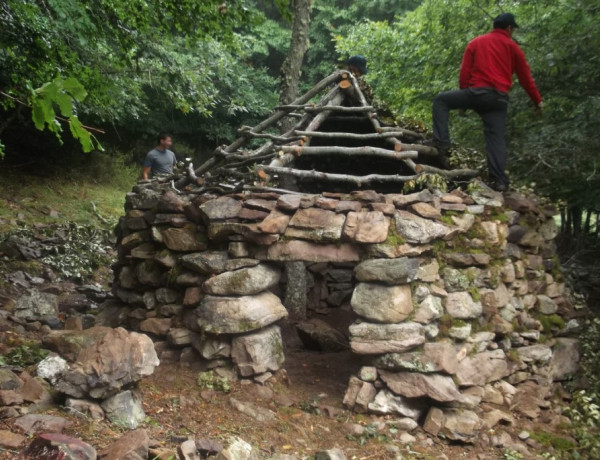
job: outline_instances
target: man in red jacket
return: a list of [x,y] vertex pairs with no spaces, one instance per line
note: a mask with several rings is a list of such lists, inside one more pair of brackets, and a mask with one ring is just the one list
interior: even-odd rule
[[433,103],[433,136],[434,144],[444,155],[448,155],[450,140],[448,124],[449,110],[456,109],[472,109],[478,113],[483,120],[489,174],[492,188],[502,192],[508,190],[509,180],[504,170],[506,163],[506,149],[505,134],[508,103],[508,92],[512,85],[512,75],[516,72],[519,82],[536,106],[537,110],[541,110],[542,99],[530,72],[524,53],[511,37],[514,30],[518,26],[513,15],[509,13],[503,13],[494,18],[493,31],[475,38],[467,46],[464,53],[459,76],[459,90],[444,92],[437,95]]

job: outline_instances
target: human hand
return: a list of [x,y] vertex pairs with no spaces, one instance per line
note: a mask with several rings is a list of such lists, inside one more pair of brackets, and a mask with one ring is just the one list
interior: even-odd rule
[[542,101],[540,101],[534,108],[534,113],[539,116],[541,116],[543,113],[543,107],[544,105]]

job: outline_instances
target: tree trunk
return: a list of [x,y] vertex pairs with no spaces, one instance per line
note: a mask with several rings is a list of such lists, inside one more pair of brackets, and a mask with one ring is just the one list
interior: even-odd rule
[[[310,22],[311,5],[312,0],[291,0],[294,19],[292,29],[292,35],[288,55],[282,66],[281,73],[281,87],[280,104],[285,105],[289,104],[296,98],[301,72],[301,68],[304,56],[308,46],[308,33]],[[286,132],[291,128],[291,124],[286,126],[285,121],[281,132]]]

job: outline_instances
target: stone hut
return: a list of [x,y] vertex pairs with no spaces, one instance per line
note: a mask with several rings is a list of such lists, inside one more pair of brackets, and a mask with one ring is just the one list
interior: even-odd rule
[[[350,379],[343,403],[353,411],[401,415],[435,435],[469,442],[478,430],[512,418],[507,407],[516,407],[530,417],[544,404],[542,396],[553,380],[560,380],[577,370],[579,352],[577,340],[568,336],[577,330],[576,312],[560,273],[553,241],[557,233],[553,208],[515,193],[498,194],[477,181],[448,192],[432,187],[401,194],[403,185],[433,173],[457,184],[478,173],[470,170],[445,171],[435,167],[435,150],[415,143],[422,135],[396,126],[383,127],[351,74],[341,71],[330,76],[292,104],[276,108],[271,118],[253,128],[242,128],[240,138],[228,147],[220,147],[207,162],[180,175],[136,184],[126,199],[126,213],[118,225],[118,260],[114,267],[114,302],[104,307],[100,320],[111,326],[123,325],[152,335],[161,356],[202,363],[208,368],[232,365],[240,377],[264,381],[285,364],[280,321],[296,321],[305,342],[325,349],[349,348],[365,362]],[[353,314],[353,322],[343,330],[324,327],[315,315],[343,309]],[[269,133],[269,128],[286,117],[297,121],[295,127],[283,134]],[[534,391],[535,396],[517,405],[523,391]],[[317,103],[310,102],[322,92],[326,93]]]

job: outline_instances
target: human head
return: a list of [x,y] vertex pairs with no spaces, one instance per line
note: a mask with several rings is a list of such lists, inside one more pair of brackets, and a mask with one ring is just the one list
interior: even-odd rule
[[157,136],[157,145],[161,147],[163,148],[161,149],[167,149],[171,147],[172,143],[172,136],[169,134],[165,132],[160,132]]
[[516,22],[513,14],[509,13],[502,13],[495,17],[493,21],[493,25],[494,29],[500,29],[507,30],[511,34],[514,29],[519,27]]
[[346,62],[348,69],[354,74],[358,76],[363,75],[368,73],[367,64],[367,60],[364,56],[360,55],[352,55]]

